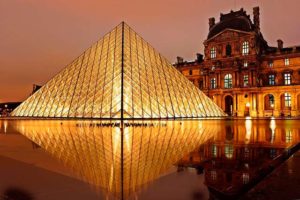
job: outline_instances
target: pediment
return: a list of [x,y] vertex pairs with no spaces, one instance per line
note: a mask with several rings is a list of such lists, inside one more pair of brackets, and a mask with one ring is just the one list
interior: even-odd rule
[[238,38],[246,36],[253,35],[253,32],[248,32],[237,30],[230,29],[226,29],[224,30],[213,37],[205,41],[204,43],[213,42],[211,41],[218,42],[232,40],[234,38]]

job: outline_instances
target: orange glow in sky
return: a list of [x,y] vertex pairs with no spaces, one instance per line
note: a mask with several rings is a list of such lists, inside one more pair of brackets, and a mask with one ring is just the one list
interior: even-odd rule
[[32,89],[32,84],[43,84],[56,74],[92,44],[122,21],[127,23],[158,50],[171,61],[175,61],[176,56],[181,56],[188,60],[194,59],[197,52],[203,53],[203,42],[206,38],[208,33],[208,17],[215,17],[218,23],[220,13],[228,13],[231,9],[237,10],[243,7],[252,18],[252,8],[260,5],[260,12],[261,30],[269,45],[276,45],[276,40],[280,38],[284,41],[284,46],[291,46],[300,44],[300,31],[299,10],[300,2],[296,0],[283,1],[278,0],[187,0],[84,0],[0,0],[0,102],[13,101],[22,101],[28,97]]

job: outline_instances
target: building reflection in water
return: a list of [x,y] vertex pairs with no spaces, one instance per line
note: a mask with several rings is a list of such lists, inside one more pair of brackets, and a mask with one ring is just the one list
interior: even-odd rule
[[[100,187],[106,196],[106,199],[127,199],[135,196],[134,194],[142,188],[162,175],[167,174],[172,166],[177,164],[180,159],[196,149],[207,141],[211,141],[216,138],[215,134],[220,133],[220,121],[145,121],[125,121],[124,123],[116,121],[65,121],[43,120],[21,120],[15,122],[15,128],[20,132],[39,146],[64,163],[64,165],[71,169],[76,177],[88,183],[98,190]],[[226,156],[233,153],[233,147],[229,141],[228,145],[231,145]],[[220,148],[218,145],[215,147],[217,152]],[[204,125],[207,123],[211,124],[208,126]]]
[[[197,150],[182,159],[179,163],[180,167],[184,166],[197,167],[201,172],[204,168],[205,183],[210,191],[211,199],[218,198],[225,198],[230,199],[240,195],[245,191],[268,170],[278,165],[278,158],[283,154],[285,150],[300,142],[300,129],[296,126],[297,121],[282,120],[276,121],[274,119],[268,120],[254,120],[246,119],[244,124],[235,121],[231,122],[225,122],[225,130],[219,132],[204,144],[200,145]],[[280,128],[276,128],[276,123],[280,123]]]

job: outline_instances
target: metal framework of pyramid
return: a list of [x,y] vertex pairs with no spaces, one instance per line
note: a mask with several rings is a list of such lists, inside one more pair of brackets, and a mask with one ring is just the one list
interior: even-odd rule
[[123,22],[89,48],[81,55],[73,61],[39,90],[31,96],[12,112],[12,116],[27,117],[70,118],[96,118],[103,119],[107,118],[126,119],[185,118],[212,117],[225,116],[224,112],[209,98],[204,94],[176,69],[167,59],[162,56],[151,46],[126,24]]

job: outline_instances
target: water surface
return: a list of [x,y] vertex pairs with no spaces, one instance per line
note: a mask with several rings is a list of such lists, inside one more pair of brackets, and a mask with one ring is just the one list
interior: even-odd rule
[[43,180],[33,179],[34,175],[27,177],[26,184],[20,184],[17,178],[13,179],[14,174],[12,170],[10,180],[2,180],[0,184],[0,192],[11,186],[17,186],[33,194],[36,199],[54,199],[66,199],[71,192],[61,193],[50,192],[55,185],[45,189],[44,196],[40,194],[41,189],[36,187],[40,183],[47,184],[47,176],[52,178],[59,175],[61,188],[68,188],[74,195],[73,199],[80,199],[78,194],[90,195],[89,199],[166,199],[204,199],[224,197],[241,193],[251,182],[261,175],[262,170],[271,164],[289,148],[300,141],[299,125],[296,120],[213,120],[157,121],[99,121],[38,120],[0,120],[0,155],[34,167],[40,169],[47,170],[43,174],[50,172]]

